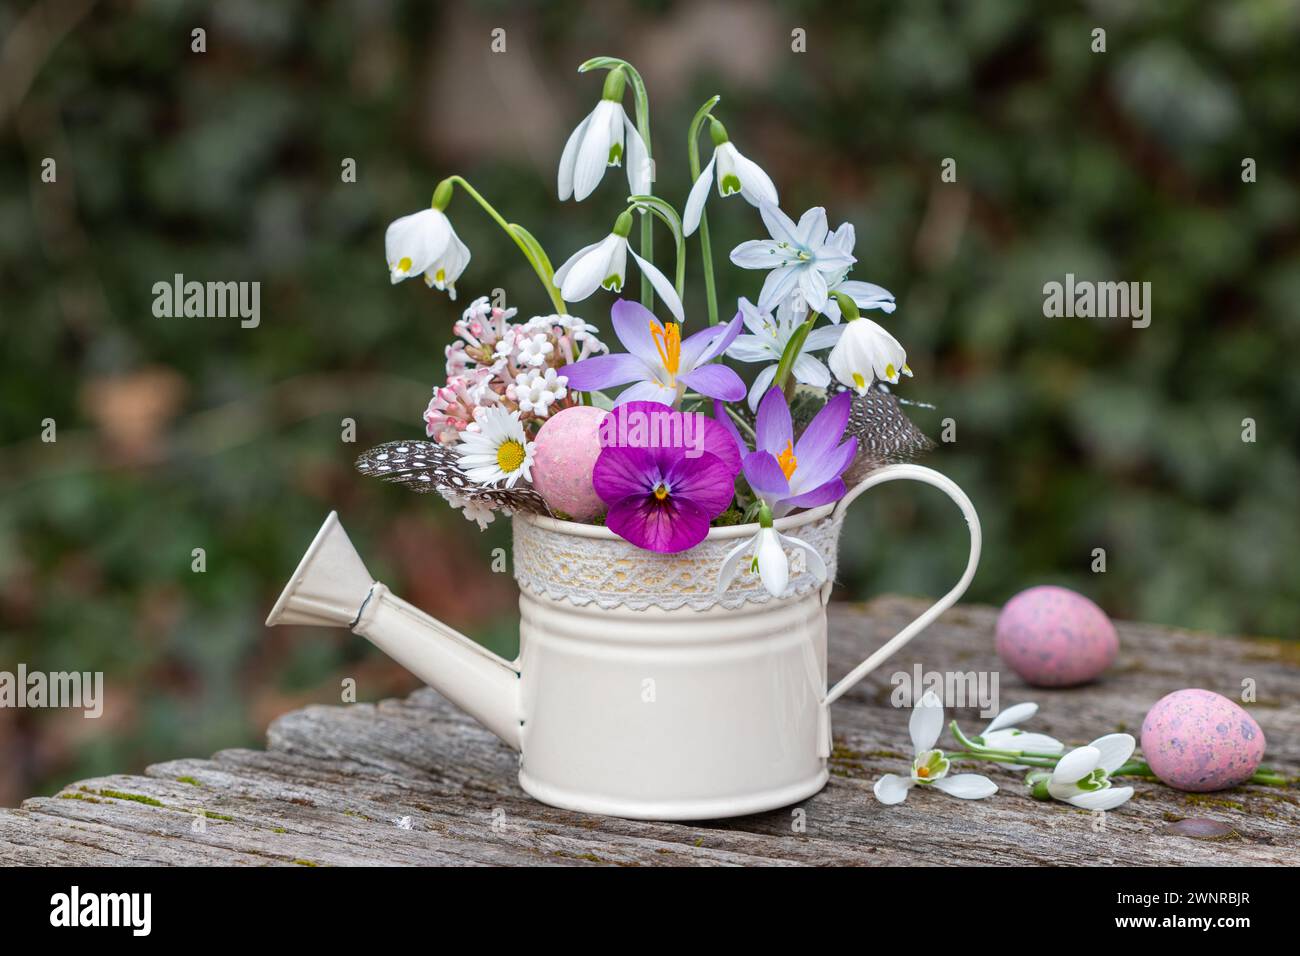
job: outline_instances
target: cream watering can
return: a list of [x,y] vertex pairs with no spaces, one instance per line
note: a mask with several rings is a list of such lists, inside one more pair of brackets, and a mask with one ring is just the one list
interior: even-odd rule
[[[821,552],[831,579],[820,585],[804,567],[802,552],[791,554],[791,587],[784,598],[772,599],[754,573],[743,572],[719,595],[716,578],[727,552],[758,529],[753,525],[714,528],[700,545],[677,555],[640,550],[603,527],[517,513],[513,519],[515,576],[520,588],[520,655],[510,663],[399,598],[370,576],[334,513],[329,515],[267,619],[267,623],[345,627],[366,638],[484,725],[520,754],[519,784],[533,798],[561,808],[620,817],[665,820],[722,818],[795,804],[822,789],[828,778],[831,704],[934,620],[963,594],[977,570],[981,541],[978,517],[968,498],[954,482],[929,468],[894,464],[872,472],[838,502],[776,520],[776,530],[798,536]],[[859,494],[878,484],[903,478],[936,486],[956,502],[970,530],[970,554],[963,576],[946,595],[828,689],[826,605],[835,573],[837,543],[847,507]]]

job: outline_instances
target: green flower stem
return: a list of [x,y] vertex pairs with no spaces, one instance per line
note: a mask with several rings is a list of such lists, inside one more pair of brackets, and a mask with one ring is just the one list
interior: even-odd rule
[[1055,760],[1050,761],[1042,758],[1031,758],[1026,756],[993,752],[945,752],[946,756],[951,760],[967,759],[988,761],[1046,768],[1054,768],[1056,764]]
[[[660,198],[652,195],[629,197],[630,209],[635,208],[652,213],[668,226],[674,237],[676,250],[675,289],[680,300],[684,294],[685,268],[685,243],[680,216],[671,204]],[[648,217],[642,221],[648,221]]]
[[791,370],[819,313],[811,310],[806,320],[794,332],[788,342],[778,363],[772,384],[785,392],[788,399],[792,395],[794,382],[791,376]]
[[[1062,755],[1025,751],[994,750],[982,747],[964,735],[955,719],[948,725],[955,739],[965,748],[966,752],[948,754],[951,759],[965,758],[1052,768],[1058,763]],[[1109,774],[1110,777],[1131,776],[1159,779],[1146,762],[1138,760],[1130,760]],[[1294,781],[1284,775],[1262,767],[1246,782],[1260,785],[1282,787],[1289,787]]]
[[726,412],[741,430],[747,434],[751,442],[756,443],[756,435],[755,430],[747,420],[737,411],[732,408],[729,403],[724,406]]
[[[707,214],[702,212],[699,225],[699,230],[703,270],[708,310],[709,324],[714,326],[719,320],[715,279]],[[692,186],[699,177],[701,170],[698,142],[699,134],[706,120],[711,118],[711,110],[720,100],[719,95],[714,95],[700,107],[690,125],[688,133],[688,157]]]
[[[647,89],[639,72],[627,61],[615,57],[600,56],[589,59],[578,67],[580,73],[599,68],[622,70],[632,85],[637,128],[645,145],[647,160],[653,163],[649,115],[649,105]],[[648,261],[653,262],[653,220],[643,214],[641,223],[640,254]],[[641,303],[648,309],[652,309],[654,300],[653,288],[648,277],[641,275]]]
[[454,175],[444,179],[435,192],[435,197],[448,183],[458,186],[473,198],[517,245],[539,278],[558,313],[567,314],[567,307],[553,281],[554,270],[544,250],[534,237],[523,227],[508,222],[469,182],[459,175]]

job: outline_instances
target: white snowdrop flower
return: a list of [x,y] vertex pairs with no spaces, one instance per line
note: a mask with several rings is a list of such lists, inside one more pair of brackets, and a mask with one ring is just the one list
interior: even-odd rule
[[711,119],[710,130],[715,149],[712,157],[693,185],[684,208],[683,219],[683,233],[689,236],[698,228],[710,187],[716,180],[717,192],[723,198],[737,193],[756,207],[765,202],[775,205],[779,202],[777,191],[771,179],[757,164],[745,157],[730,143],[725,127],[719,122]]
[[629,185],[632,195],[650,194],[652,184],[651,167],[645,143],[636,127],[627,116],[622,104],[627,75],[620,69],[612,69],[607,74],[600,103],[575,129],[567,141],[561,157],[558,174],[558,195],[563,202],[571,197],[578,201],[586,199],[601,181],[606,168],[622,165],[625,158]]
[[995,783],[982,775],[965,773],[949,776],[950,763],[943,751],[934,748],[943,730],[944,722],[942,703],[933,691],[929,691],[916,703],[909,721],[909,729],[915,754],[910,775],[907,779],[893,774],[886,774],[877,781],[873,793],[882,804],[891,805],[903,802],[912,788],[919,786],[932,786],[952,796],[967,799],[981,799],[992,795],[998,789]]
[[1036,791],[1042,787],[1053,798],[1087,810],[1110,810],[1118,807],[1133,797],[1133,787],[1113,787],[1109,776],[1127,761],[1135,749],[1136,741],[1130,734],[1118,733],[1106,735],[1064,755],[1052,771],[1035,771],[1028,775],[1027,782]]

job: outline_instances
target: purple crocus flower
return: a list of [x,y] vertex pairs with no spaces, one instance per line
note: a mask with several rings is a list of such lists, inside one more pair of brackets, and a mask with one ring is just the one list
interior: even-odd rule
[[[857,437],[841,442],[850,415],[851,395],[841,391],[822,408],[795,442],[790,411],[781,389],[773,386],[759,404],[755,429],[756,449],[743,457],[743,472],[753,490],[778,517],[798,508],[810,508],[838,500],[846,493],[846,486],[841,476],[853,461],[857,450]],[[730,429],[734,442],[739,440],[739,432]]]
[[673,406],[686,388],[715,399],[734,401],[745,396],[745,386],[735,371],[724,365],[711,362],[731,345],[741,330],[742,318],[739,314],[728,324],[711,326],[682,341],[678,322],[663,324],[647,309],[637,302],[621,299],[612,308],[612,322],[615,333],[628,353],[596,356],[562,367],[558,373],[567,377],[570,390],[591,391],[633,383],[616,398],[616,406],[635,401],[651,401]]
[[740,469],[740,454],[727,430],[706,415],[671,410],[658,403],[641,401],[622,404],[611,412],[608,427],[602,426],[602,449],[593,468],[593,486],[608,508],[606,526],[633,544],[651,551],[670,553],[684,551],[699,543],[708,533],[711,521],[728,508],[734,498],[734,480]]

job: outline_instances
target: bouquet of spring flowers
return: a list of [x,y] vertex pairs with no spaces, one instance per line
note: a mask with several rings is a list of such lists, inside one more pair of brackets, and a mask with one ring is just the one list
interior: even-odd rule
[[[888,388],[911,374],[904,349],[890,332],[861,312],[894,313],[895,297],[881,286],[853,278],[855,231],[849,222],[830,230],[825,208],[810,208],[795,221],[780,209],[777,187],[761,167],[738,150],[717,115],[717,95],[701,105],[688,129],[688,159],[693,185],[681,209],[654,193],[648,96],[639,73],[626,61],[598,56],[578,69],[605,72],[601,100],[570,134],[559,162],[558,199],[588,200],[613,166],[625,168],[630,194],[606,235],[569,256],[557,269],[532,232],[506,219],[461,175],[437,184],[430,207],[392,222],[384,240],[392,283],[416,276],[452,299],[472,256],[453,228],[446,211],[459,191],[474,201],[509,235],[538,277],[554,311],[519,321],[517,310],[481,296],[465,309],[446,348],[445,376],[423,414],[428,441],[388,442],[358,460],[360,471],[422,491],[436,491],[484,528],[499,513],[523,510],[574,521],[600,523],[638,547],[667,554],[691,549],[716,525],[757,522],[756,533],[735,548],[718,573],[721,590],[743,569],[759,574],[768,591],[780,597],[789,583],[788,551],[803,550],[813,570],[823,564],[814,548],[773,528],[773,518],[838,501],[852,482],[879,465],[913,457],[931,445],[906,417]],[[705,205],[713,193],[752,206],[767,236],[744,242],[729,253],[732,265],[764,274],[756,296],[739,300],[729,321],[719,309]],[[689,323],[683,305],[688,240],[697,236],[708,319]],[[572,311],[595,315],[593,296],[624,294],[630,257],[640,276],[639,300],[615,298],[606,328],[623,348],[611,352],[606,331]],[[667,230],[674,248],[672,280],[654,262],[655,225]],[[707,128],[712,156],[701,167],[700,140]],[[751,368],[749,386],[729,361]],[[635,122],[623,106],[630,85]]]

